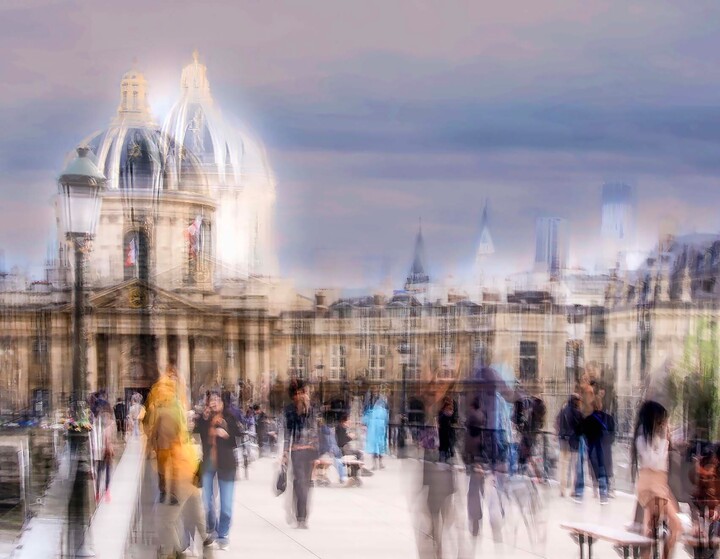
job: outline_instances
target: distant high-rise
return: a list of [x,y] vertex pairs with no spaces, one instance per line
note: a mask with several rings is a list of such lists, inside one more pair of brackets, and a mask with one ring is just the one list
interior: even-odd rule
[[612,268],[618,265],[626,266],[625,260],[628,252],[632,251],[635,239],[635,199],[633,187],[623,183],[605,183],[602,189],[602,207],[601,230],[603,245],[603,257],[605,266]]
[[568,225],[566,220],[558,217],[539,217],[536,222],[536,233],[535,270],[541,272],[547,272],[553,275],[557,275],[567,267],[568,255]]

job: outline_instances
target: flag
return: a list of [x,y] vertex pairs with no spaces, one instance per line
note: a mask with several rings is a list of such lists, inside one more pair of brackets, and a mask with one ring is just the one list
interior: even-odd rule
[[202,223],[202,216],[198,215],[192,223],[188,227],[185,233],[185,236],[188,242],[190,255],[191,257],[195,257],[200,252],[201,246],[201,235],[200,235]]
[[135,237],[133,237],[128,244],[126,251],[125,267],[130,267],[135,265],[137,261],[137,254]]

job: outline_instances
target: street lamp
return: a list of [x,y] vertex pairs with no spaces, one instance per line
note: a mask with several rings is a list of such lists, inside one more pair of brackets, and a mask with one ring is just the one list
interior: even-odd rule
[[68,536],[66,554],[70,557],[93,557],[94,553],[85,539],[90,516],[90,492],[87,485],[92,483],[89,438],[89,428],[85,402],[87,394],[87,365],[84,320],[85,307],[84,294],[84,275],[85,257],[91,247],[91,241],[94,235],[101,204],[101,194],[107,180],[89,156],[89,149],[81,146],[77,151],[77,156],[65,169],[58,180],[62,211],[63,225],[67,240],[73,245],[75,266],[73,326],[73,357],[71,406],[74,423],[73,429],[69,431],[72,465],[75,471],[73,490],[68,507]]

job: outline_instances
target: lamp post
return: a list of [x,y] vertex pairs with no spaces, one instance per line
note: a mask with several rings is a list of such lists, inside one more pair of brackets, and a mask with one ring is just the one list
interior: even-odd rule
[[72,492],[68,506],[68,535],[65,552],[66,557],[91,557],[95,555],[85,537],[89,523],[92,491],[88,488],[92,483],[88,416],[85,403],[87,394],[87,367],[86,340],[84,322],[85,306],[84,295],[84,276],[85,256],[89,252],[99,213],[101,201],[101,193],[107,180],[88,155],[88,148],[82,147],[77,149],[77,157],[68,165],[59,178],[59,190],[62,206],[63,224],[67,239],[73,247],[75,266],[73,325],[73,357],[71,405],[73,420],[68,434],[71,452],[71,467],[75,472]]

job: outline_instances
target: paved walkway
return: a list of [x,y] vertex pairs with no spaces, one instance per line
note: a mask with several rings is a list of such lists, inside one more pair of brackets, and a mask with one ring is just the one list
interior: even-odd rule
[[[251,465],[249,480],[239,480],[236,485],[234,514],[229,552],[216,550],[205,556],[220,557],[353,559],[357,558],[390,559],[432,556],[432,541],[428,535],[429,529],[421,514],[427,497],[420,491],[419,461],[386,459],[386,468],[365,479],[362,488],[320,487],[313,489],[308,530],[300,530],[288,523],[286,511],[288,494],[276,498],[272,491],[275,474],[276,460],[264,458]],[[605,507],[589,493],[581,505],[559,497],[556,486],[541,487],[544,509],[534,520],[534,527],[546,526],[546,541],[530,543],[525,527],[519,522],[516,536],[507,533],[503,544],[493,543],[491,530],[486,520],[480,537],[473,543],[465,527],[464,517],[467,477],[461,473],[457,478],[457,529],[447,529],[443,557],[568,558],[579,556],[577,546],[559,526],[560,522],[571,520],[595,522],[620,528],[633,517],[634,501],[631,495],[620,494]],[[593,556],[600,559],[618,556],[609,544],[598,542],[593,549]],[[686,557],[684,551],[678,549],[675,557]]]

